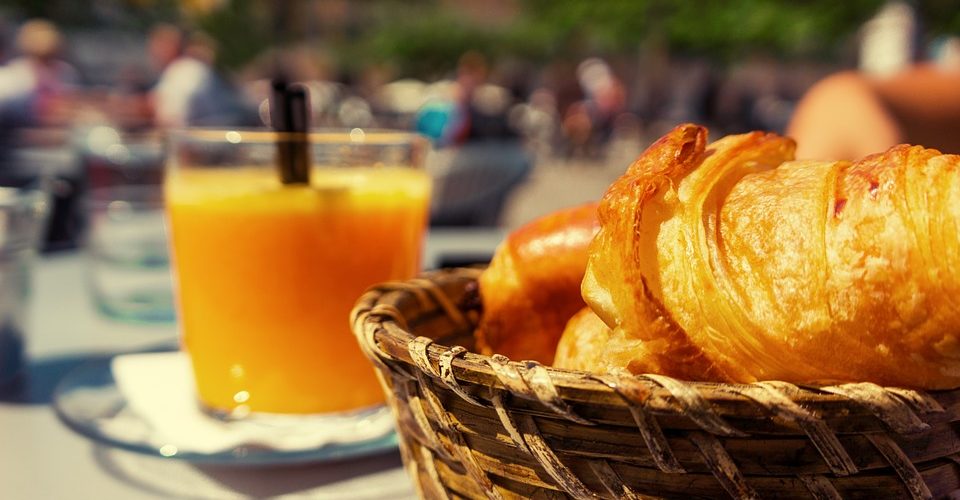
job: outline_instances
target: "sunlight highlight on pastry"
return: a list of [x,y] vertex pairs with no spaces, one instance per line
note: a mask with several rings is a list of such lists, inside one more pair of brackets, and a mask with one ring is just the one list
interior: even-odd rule
[[917,146],[902,145],[853,163],[836,161],[794,161],[794,141],[774,134],[757,132],[726,137],[708,145],[705,128],[682,124],[651,146],[605,194],[598,211],[601,229],[591,245],[582,290],[585,301],[606,328],[580,314],[568,327],[560,343],[554,366],[603,372],[625,368],[634,373],[659,373],[689,380],[728,382],[779,380],[811,384],[856,381],[928,389],[960,387],[960,310],[954,305],[960,289],[960,234],[957,227],[960,220],[960,157]]

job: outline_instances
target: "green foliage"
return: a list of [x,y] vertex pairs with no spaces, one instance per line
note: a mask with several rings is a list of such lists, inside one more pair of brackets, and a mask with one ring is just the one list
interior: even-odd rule
[[219,44],[217,64],[227,68],[238,68],[250,61],[273,43],[270,23],[265,21],[269,19],[269,13],[264,11],[264,3],[256,0],[231,0],[230,8],[216,10],[197,19],[195,27],[214,38]]
[[675,2],[665,8],[663,19],[669,41],[672,47],[728,59],[749,50],[762,50],[786,57],[831,55],[849,37],[883,4],[882,0],[850,0],[842,2],[831,1],[777,2],[769,0],[709,0],[701,2]]
[[579,37],[580,49],[599,51],[618,51],[631,50],[650,39],[665,40],[670,48],[700,53],[709,56],[727,58],[741,52],[760,49],[786,56],[816,56],[828,54],[851,34],[883,4],[882,0],[810,0],[799,2],[764,0],[715,0],[685,1],[651,0],[627,1],[603,0],[592,2],[572,0],[526,0],[521,29],[533,26],[550,29],[561,46]]
[[591,2],[567,0],[524,0],[521,17],[511,28],[516,39],[522,43],[525,34],[533,35],[541,47],[547,50],[544,55],[551,56],[567,51],[615,52],[635,48],[655,26],[655,3],[650,0],[622,1],[603,0]]
[[429,74],[452,69],[459,56],[469,50],[493,49],[498,39],[497,34],[468,23],[463,20],[440,13],[416,18],[400,23],[392,23],[374,30],[366,37],[360,39],[354,49],[359,55],[359,60],[370,60],[378,62],[399,62],[411,74]]
[[534,0],[520,1],[520,15],[506,24],[481,24],[441,9],[437,2],[430,0],[411,3],[380,2],[378,12],[369,18],[364,35],[336,49],[348,65],[364,60],[389,61],[401,67],[403,73],[410,75],[436,75],[453,69],[459,56],[471,49],[494,58],[508,56],[535,61],[541,61],[586,53],[611,53],[634,47],[642,39],[646,21],[645,2],[602,2]]
[[[516,15],[507,19],[478,21],[462,13],[453,2],[436,0],[365,0],[350,2],[347,26],[324,25],[325,32],[300,33],[335,53],[342,69],[353,70],[372,62],[388,62],[408,75],[428,76],[450,71],[462,53],[474,49],[494,58],[507,55],[537,62],[558,59],[575,59],[590,55],[632,54],[648,43],[727,62],[758,49],[783,58],[833,58],[852,41],[861,25],[885,3],[880,0],[515,0]],[[283,41],[272,25],[274,10],[284,5],[293,9],[296,24],[305,31],[318,23],[311,16],[322,16],[322,5],[310,0],[227,0],[209,12],[184,17],[184,0],[100,0],[86,3],[72,0],[0,0],[1,10],[23,17],[42,16],[66,26],[108,25],[113,28],[144,30],[156,21],[180,21],[208,32],[219,42],[222,62],[227,68],[240,68],[264,50]],[[960,11],[955,0],[915,0],[915,5],[926,35],[960,34]]]
[[519,0],[519,14],[506,25],[488,26],[453,16],[431,0],[416,2],[412,5],[382,2],[388,15],[373,18],[371,25],[365,28],[371,38],[349,49],[350,60],[356,62],[367,58],[391,60],[412,74],[434,73],[440,68],[452,68],[460,54],[471,49],[493,56],[507,54],[535,61],[581,57],[592,54],[614,54],[633,53],[652,40],[665,43],[668,48],[723,60],[732,60],[747,52],[760,50],[782,57],[832,57],[883,4],[883,0],[808,0],[800,2],[765,0],[632,0]]
[[924,20],[928,32],[934,35],[940,35],[947,34],[960,35],[960,5],[958,5],[957,0],[923,0],[916,5],[921,18]]
[[[779,57],[834,59],[852,42],[862,24],[882,7],[886,0],[625,0],[518,0],[519,14],[505,26],[484,26],[453,16],[434,1],[421,0],[413,3],[379,2],[387,7],[365,29],[371,39],[352,47],[349,58],[354,64],[367,59],[391,60],[410,74],[428,74],[453,67],[459,54],[471,49],[493,56],[507,54],[535,61],[581,57],[592,54],[615,54],[634,53],[646,43],[654,41],[672,50],[700,55],[723,61],[731,61],[751,52],[762,51]],[[924,0],[916,4],[922,27],[928,35],[960,33],[960,9],[956,9],[956,0]]]

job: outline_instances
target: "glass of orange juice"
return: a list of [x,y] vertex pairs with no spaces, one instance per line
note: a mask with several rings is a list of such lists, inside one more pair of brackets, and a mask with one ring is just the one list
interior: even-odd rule
[[239,417],[251,412],[270,414],[314,414],[355,410],[383,403],[384,397],[373,371],[350,332],[348,318],[355,299],[374,283],[412,277],[419,271],[423,239],[427,224],[431,179],[422,167],[428,144],[418,136],[409,133],[355,129],[349,132],[317,132],[309,134],[313,163],[309,184],[281,184],[276,164],[277,132],[242,130],[187,130],[171,133],[171,157],[164,188],[170,231],[178,314],[183,346],[191,360],[200,404],[215,414]]

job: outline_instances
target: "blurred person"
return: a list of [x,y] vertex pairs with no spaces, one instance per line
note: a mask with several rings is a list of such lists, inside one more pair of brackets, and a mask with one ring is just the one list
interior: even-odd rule
[[513,103],[513,97],[507,88],[494,84],[486,83],[477,87],[466,107],[468,115],[469,127],[465,140],[508,140],[517,139],[518,135],[515,129],[510,123],[508,115],[509,110]]
[[485,56],[475,51],[469,51],[460,56],[458,63],[455,82],[437,82],[430,87],[436,86],[440,92],[426,92],[425,102],[418,111],[414,121],[415,130],[431,138],[439,145],[456,145],[479,139],[513,137],[510,133],[506,115],[509,105],[502,92],[488,83],[489,68]]
[[555,60],[547,63],[541,72],[540,78],[543,82],[543,87],[551,91],[555,99],[555,106],[559,113],[564,113],[572,104],[584,100],[584,95],[577,79],[576,64],[566,60]]
[[461,56],[458,62],[455,82],[432,84],[426,93],[428,97],[417,116],[416,125],[418,131],[431,133],[440,138],[438,144],[450,147],[437,163],[434,170],[437,195],[432,208],[431,225],[464,226],[495,226],[510,194],[529,174],[534,160],[512,127],[508,115],[514,100],[509,90],[490,81],[490,70],[486,57],[477,51],[468,51]]
[[56,26],[46,20],[34,19],[22,24],[16,38],[16,46],[20,55],[0,69],[0,124],[5,128],[28,127],[66,123],[66,104],[77,82],[77,74],[73,67],[61,59],[62,36]]
[[561,123],[561,127],[565,141],[566,156],[589,156],[593,154],[591,142],[594,133],[593,126],[593,122],[586,104],[584,101],[572,103],[566,110]]
[[[739,133],[750,130],[773,128],[778,125],[782,127],[783,123],[772,123],[764,119],[766,113],[758,109],[763,103],[780,99],[782,88],[781,74],[789,71],[780,63],[768,54],[758,50],[731,67],[716,88],[716,94],[710,111],[715,121],[723,127],[725,133]],[[683,78],[682,73],[675,78]]]
[[415,116],[413,125],[416,132],[425,136],[432,140],[436,146],[444,146],[451,143],[451,135],[449,130],[453,121],[453,117],[457,116],[457,111],[456,107],[452,102],[434,98],[430,98],[425,101],[423,105],[419,108]]
[[513,140],[519,138],[510,125],[507,114],[513,99],[509,91],[504,87],[490,83],[490,67],[486,57],[481,53],[474,51],[468,51],[461,56],[458,62],[456,85],[456,111],[451,117],[449,136],[454,144],[482,140]]
[[564,135],[567,141],[568,154],[593,156],[602,152],[601,146],[605,145],[611,136],[615,117],[626,110],[626,89],[620,80],[606,62],[598,58],[592,57],[581,62],[576,71],[576,78],[582,92],[583,99],[572,103],[565,109],[561,124]]
[[625,111],[626,101],[626,95],[624,85],[606,62],[598,58],[589,58],[582,62],[578,68],[578,79],[585,95],[585,104],[592,121],[594,133],[600,135],[599,139],[604,142],[609,138],[615,117]]
[[556,104],[556,98],[552,91],[546,88],[538,88],[531,93],[527,102],[514,105],[509,112],[508,116],[512,127],[521,132],[534,152],[539,155],[550,156],[554,154],[559,130],[559,119]]
[[866,74],[881,76],[892,75],[909,67],[915,58],[919,31],[916,11],[909,3],[901,1],[887,1],[874,16],[862,26],[858,70]]
[[960,153],[960,73],[960,68],[924,63],[911,66],[891,76],[879,77],[856,72],[843,72],[829,76],[814,85],[799,102],[787,128],[787,134],[798,142],[797,156],[801,159],[841,159],[854,160],[870,154],[883,151],[896,144],[905,143],[917,144],[938,149],[946,153]]
[[422,103],[417,110],[413,119],[413,125],[415,130],[429,138],[438,146],[444,146],[455,144],[454,140],[461,118],[460,110],[457,99],[457,84],[450,80],[441,80],[427,85],[420,93]]
[[194,97],[208,84],[208,80],[212,78],[212,70],[202,61],[185,55],[186,38],[179,28],[169,25],[159,25],[151,31],[148,41],[148,50],[150,58],[160,71],[160,76],[153,90],[153,104],[156,123],[161,126],[183,126],[187,124],[190,104]]
[[109,119],[122,129],[127,130],[147,129],[151,127],[153,118],[150,103],[150,79],[145,69],[137,65],[128,64],[121,67],[117,72],[117,76],[106,97],[107,109]]
[[472,134],[473,102],[476,90],[488,80],[489,68],[485,55],[475,51],[467,51],[459,58],[456,76],[456,111],[450,131],[453,143],[462,143]]
[[159,25],[150,32],[148,43],[149,55],[161,73],[152,93],[155,124],[162,127],[176,127],[206,125],[234,125],[247,124],[252,114],[229,83],[219,76],[214,68],[217,46],[213,39],[201,32],[188,37],[177,27],[170,25]]

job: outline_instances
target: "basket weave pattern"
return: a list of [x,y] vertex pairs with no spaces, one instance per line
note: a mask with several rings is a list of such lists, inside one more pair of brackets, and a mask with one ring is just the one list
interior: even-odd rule
[[960,431],[960,391],[923,392],[859,383],[811,389],[774,381],[745,385],[690,383],[658,375],[600,375],[550,368],[534,362],[513,362],[500,355],[480,356],[454,344],[472,345],[472,334],[480,314],[476,288],[477,269],[455,269],[426,274],[420,279],[381,285],[364,295],[353,312],[351,323],[363,350],[375,365],[398,423],[403,460],[423,498],[654,498],[940,498],[960,490]]

